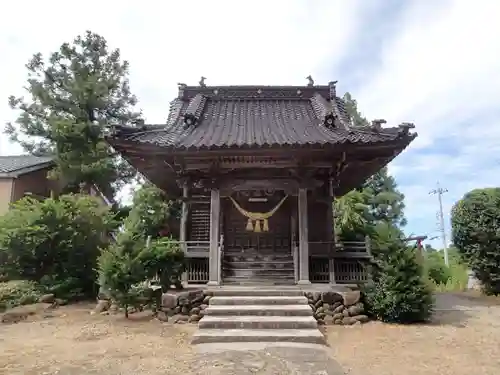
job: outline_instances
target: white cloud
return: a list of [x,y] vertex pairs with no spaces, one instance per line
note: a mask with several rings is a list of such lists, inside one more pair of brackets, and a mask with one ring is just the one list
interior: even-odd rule
[[[119,3],[102,1],[86,1],[84,7],[69,7],[67,1],[29,1],[1,4],[4,14],[9,14],[0,25],[0,48],[4,57],[0,80],[0,128],[7,121],[14,119],[15,115],[6,105],[7,97],[12,94],[21,94],[26,75],[24,65],[33,53],[40,51],[46,53],[53,51],[62,43],[89,29],[106,37],[110,45],[121,49],[123,57],[131,63],[131,89],[138,96],[148,122],[163,123],[167,117],[168,103],[176,96],[177,82],[196,84],[202,75],[207,76],[207,84],[303,84],[308,73],[325,82],[334,77],[317,77],[321,65],[330,60],[333,67],[347,49],[346,45],[358,24],[358,13],[365,11],[357,1],[318,1],[312,7],[309,1],[265,1],[239,2],[223,0],[205,1],[123,1]],[[0,154],[9,154],[20,150],[2,139],[0,143]]]
[[[133,92],[137,95],[147,123],[163,123],[167,116],[170,101],[175,97],[178,82],[196,84],[202,75],[208,77],[207,84],[303,84],[307,75],[312,74],[318,83],[325,83],[335,77],[319,77],[320,68],[328,61],[331,68],[342,58],[351,35],[356,32],[361,14],[369,9],[359,6],[360,1],[317,1],[312,7],[309,1],[269,1],[259,0],[248,3],[224,0],[177,2],[141,1],[123,1],[119,3],[90,0],[77,9],[57,0],[41,2],[31,1],[9,4],[8,16],[0,25],[0,48],[7,57],[0,75],[0,131],[6,122],[14,120],[16,115],[6,104],[9,94],[20,95],[26,78],[25,64],[32,54],[39,51],[46,54],[55,50],[64,42],[89,29],[105,36],[111,47],[121,49],[122,57],[131,63],[130,78]],[[9,143],[4,135],[0,139],[0,154],[14,154],[22,152],[19,146]],[[130,189],[124,189],[121,196],[127,202]],[[0,5],[4,10],[3,15],[7,13],[6,5]]]
[[[396,175],[407,198],[410,231],[428,230],[420,222],[425,218],[434,229],[436,198],[428,195],[438,179],[451,191],[444,196],[446,210],[467,191],[475,187],[500,185],[500,128],[493,113],[500,115],[500,43],[499,2],[487,0],[467,1],[455,0],[407,2],[404,14],[398,19],[385,20],[386,14],[375,17],[376,22],[366,22],[365,16],[374,14],[382,2],[341,1],[259,0],[248,2],[224,1],[123,1],[119,3],[91,0],[78,9],[56,0],[41,2],[27,1],[0,5],[1,14],[8,14],[0,24],[0,48],[3,57],[0,77],[0,128],[16,116],[5,104],[8,94],[21,94],[26,75],[24,65],[33,52],[51,52],[62,43],[89,29],[104,35],[112,47],[120,47],[124,58],[130,61],[132,90],[138,96],[148,122],[162,123],[167,115],[169,101],[176,95],[176,82],[197,83],[201,75],[208,77],[207,84],[302,84],[308,74],[312,74],[318,84],[333,79],[343,80],[337,71],[341,61],[357,48],[353,42],[360,31],[368,33],[384,22],[394,22],[393,33],[382,37],[381,53],[365,64],[380,64],[370,68],[367,79],[354,95],[368,118],[385,118],[392,124],[402,121],[413,121],[420,135],[416,142],[389,167]],[[20,152],[19,148],[0,136],[0,155]],[[321,76],[327,70],[331,75]]]
[[449,220],[449,211],[453,203],[469,190],[487,186],[500,186],[500,127],[494,113],[500,114],[498,99],[500,94],[500,24],[497,19],[500,12],[500,2],[483,0],[474,2],[457,0],[436,2],[416,1],[408,7],[399,23],[398,32],[383,44],[379,67],[356,95],[361,107],[368,117],[384,117],[391,124],[407,121],[415,122],[419,136],[412,146],[391,165],[406,197],[410,224],[419,222],[418,229],[424,231],[435,228],[434,216],[438,206],[436,197],[428,194],[438,179],[450,191],[442,197],[446,219]]

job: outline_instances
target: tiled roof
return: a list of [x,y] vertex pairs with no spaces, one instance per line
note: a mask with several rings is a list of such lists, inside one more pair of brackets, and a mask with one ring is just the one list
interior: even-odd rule
[[18,156],[0,156],[0,176],[5,175],[13,176],[18,175],[34,170],[38,168],[43,168],[49,166],[53,161],[53,157],[48,156],[40,157],[29,155],[20,155]]
[[390,141],[402,137],[412,137],[406,128],[393,128],[383,129],[351,127],[349,118],[346,113],[343,100],[336,96],[334,82],[327,86],[286,87],[258,86],[194,87],[180,86],[178,97],[171,102],[167,123],[163,125],[148,125],[141,128],[116,128],[114,134],[108,138],[113,145],[113,139],[134,143],[149,144],[174,149],[202,149],[252,147],[292,146],[310,145],[319,146],[327,144],[354,143],[372,143]]

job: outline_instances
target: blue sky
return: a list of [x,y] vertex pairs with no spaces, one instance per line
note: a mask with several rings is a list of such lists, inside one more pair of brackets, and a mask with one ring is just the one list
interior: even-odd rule
[[[437,235],[437,197],[427,194],[439,182],[449,191],[443,196],[447,229],[449,233],[449,211],[453,203],[471,189],[500,185],[500,105],[498,101],[500,94],[500,2],[492,0],[376,0],[366,1],[308,0],[198,1],[132,1],[110,2],[87,0],[85,9],[76,10],[59,1],[26,1],[0,5],[1,14],[9,14],[0,25],[0,49],[2,53],[2,67],[0,74],[0,126],[14,118],[16,114],[7,107],[7,97],[12,94],[21,95],[26,76],[24,65],[33,52],[48,53],[88,28],[105,36],[112,47],[119,47],[131,66],[131,85],[148,122],[160,123],[166,120],[169,102],[175,95],[178,81],[195,85],[203,74],[210,85],[239,84],[306,84],[305,76],[311,74],[318,85],[337,79],[339,92],[350,91],[358,101],[361,110],[369,119],[385,118],[391,126],[406,120],[415,124],[420,137],[389,166],[406,197],[407,233]],[[21,153],[19,147],[9,143],[3,135],[0,139],[0,155]]]

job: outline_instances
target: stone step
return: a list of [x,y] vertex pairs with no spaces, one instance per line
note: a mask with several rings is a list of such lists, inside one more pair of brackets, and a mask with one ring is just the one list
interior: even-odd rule
[[228,288],[224,287],[220,289],[209,289],[213,296],[303,296],[305,292],[295,287],[288,289],[267,289],[258,286],[254,288],[247,288],[249,287],[242,288],[234,287]]
[[305,296],[215,296],[210,299],[209,305],[213,306],[218,305],[244,305],[242,306],[251,305],[296,305],[305,304],[307,305],[308,301]]
[[224,330],[216,329],[201,329],[193,335],[192,344],[213,343],[238,342],[295,342],[313,344],[325,344],[325,339],[322,333],[316,328],[312,329],[266,329],[262,330],[252,329],[228,329]]
[[202,329],[312,329],[317,328],[317,322],[315,318],[311,316],[250,316],[246,315],[222,316],[207,315],[199,323],[199,328]]
[[277,316],[281,317],[286,316],[312,316],[313,314],[311,307],[306,304],[302,304],[298,305],[269,305],[265,306],[261,305],[209,305],[204,311],[204,316]]

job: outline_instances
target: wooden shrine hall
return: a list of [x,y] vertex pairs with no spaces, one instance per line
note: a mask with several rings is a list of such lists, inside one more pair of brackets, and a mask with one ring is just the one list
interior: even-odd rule
[[370,257],[368,244],[364,242],[351,243],[335,241],[332,203],[334,199],[357,187],[388,163],[416,138],[412,124],[404,123],[396,127],[381,127],[386,121],[376,120],[367,127],[354,127],[346,112],[343,100],[336,95],[336,82],[317,86],[311,81],[307,86],[205,86],[203,78],[199,86],[179,85],[178,95],[170,104],[170,110],[166,124],[112,127],[106,141],[152,183],[164,190],[169,197],[183,200],[179,240],[189,260],[185,282],[208,285],[258,283],[270,284],[353,283],[363,281],[366,277],[363,265]]

